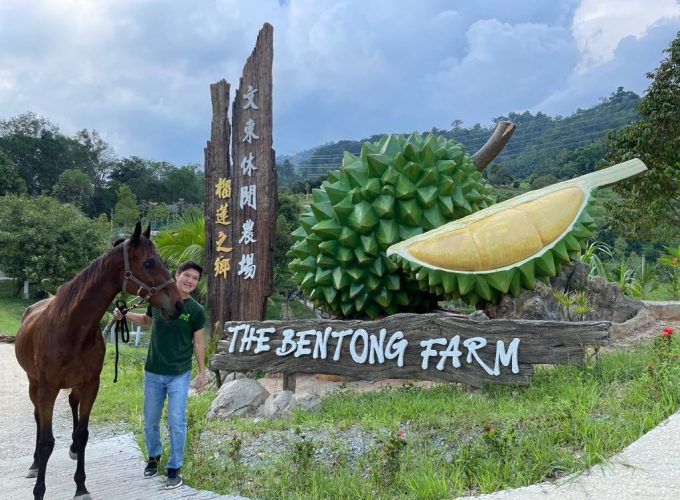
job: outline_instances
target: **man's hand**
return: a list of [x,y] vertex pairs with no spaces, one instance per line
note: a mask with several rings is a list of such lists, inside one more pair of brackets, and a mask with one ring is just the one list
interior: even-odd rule
[[196,384],[196,394],[200,394],[204,391],[205,387],[205,372],[203,371],[204,372],[199,372],[197,377]]
[[118,321],[120,321],[124,316],[121,311],[117,308],[115,308],[112,314],[114,319]]

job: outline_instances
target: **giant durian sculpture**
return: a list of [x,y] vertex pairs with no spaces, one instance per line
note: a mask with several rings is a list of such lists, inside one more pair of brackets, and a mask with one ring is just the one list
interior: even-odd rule
[[573,179],[523,194],[394,245],[387,250],[387,255],[414,279],[419,282],[423,291],[449,298],[461,298],[472,305],[481,300],[496,302],[502,294],[509,293],[516,297],[522,287],[533,290],[536,278],[554,277],[564,265],[575,259],[591,233],[593,222],[587,211],[587,204],[594,188],[605,186],[644,172],[647,168],[640,160],[635,159]]
[[340,170],[330,172],[320,188],[313,191],[310,208],[299,217],[300,227],[293,232],[296,242],[288,253],[293,279],[314,303],[337,315],[345,317],[366,315],[372,318],[382,314],[419,310],[418,306],[436,302],[437,297],[430,295],[398,269],[396,263],[388,259],[385,252],[390,245],[441,226],[447,222],[468,215],[493,203],[492,189],[481,175],[478,158],[487,164],[508,140],[514,125],[504,122],[493,136],[506,135],[495,147],[487,147],[493,138],[471,158],[459,143],[432,135],[424,139],[418,134],[385,136],[377,143],[364,143],[359,157],[346,152]]

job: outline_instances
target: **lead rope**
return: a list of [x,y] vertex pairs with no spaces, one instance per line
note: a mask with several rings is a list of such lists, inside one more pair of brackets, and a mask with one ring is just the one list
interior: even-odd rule
[[112,319],[105,329],[105,333],[109,328],[113,328],[115,339],[115,354],[114,377],[113,383],[117,383],[118,375],[119,353],[119,347],[118,338],[120,333],[122,343],[128,343],[130,339],[130,334],[126,316],[127,312],[140,306],[145,300],[138,296],[136,296],[129,308],[124,300],[119,300],[116,302],[116,306],[124,316],[119,320]]

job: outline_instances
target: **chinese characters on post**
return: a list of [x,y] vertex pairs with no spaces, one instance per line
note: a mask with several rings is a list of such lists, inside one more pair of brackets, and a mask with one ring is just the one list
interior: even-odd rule
[[[230,224],[229,215],[229,207],[228,202],[231,197],[231,179],[227,179],[220,177],[215,187],[215,194],[217,198],[224,201],[218,207],[216,211],[215,224],[225,226]],[[220,230],[216,241],[216,249],[217,253],[214,263],[214,276],[226,279],[230,266],[230,257],[225,256],[232,251],[232,248],[224,245],[227,239],[227,234]]]
[[[255,221],[248,217],[242,225],[241,235],[238,241],[242,250],[237,276],[241,276],[243,280],[254,279],[256,272],[256,255],[252,248],[245,249],[247,246],[256,243],[255,232]],[[257,187],[255,183],[240,187],[239,194],[239,208],[243,211],[248,207],[254,211],[257,209],[256,192]],[[254,153],[251,151],[244,155],[240,162],[240,166],[243,176],[251,178],[256,170]],[[254,101],[258,89],[249,84],[243,96],[243,110],[251,109],[255,112],[260,109]],[[255,132],[256,124],[254,118],[248,118],[245,125],[242,142],[249,144],[261,138]]]

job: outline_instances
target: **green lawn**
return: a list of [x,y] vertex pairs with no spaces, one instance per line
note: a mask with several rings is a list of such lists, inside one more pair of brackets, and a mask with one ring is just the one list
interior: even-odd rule
[[[604,461],[676,412],[680,403],[680,341],[675,337],[668,351],[645,343],[633,349],[610,352],[589,358],[584,366],[538,366],[530,387],[488,386],[474,392],[454,384],[435,384],[430,390],[410,385],[363,394],[347,389],[325,398],[323,408],[317,413],[295,412],[290,419],[258,419],[237,416],[223,421],[208,421],[204,417],[216,390],[190,397],[187,412],[188,435],[183,472],[185,481],[194,487],[264,499],[323,499],[328,498],[393,499],[449,498],[467,494],[485,493],[564,477]],[[114,347],[108,344],[100,391],[92,416],[93,422],[132,430],[141,442],[142,422],[142,379],[146,348],[121,347],[118,383],[113,383]],[[17,323],[24,303],[0,300],[0,312]]]
[[15,335],[19,327],[21,316],[26,307],[34,302],[33,300],[25,300],[17,298],[0,298],[0,333],[8,335]]

